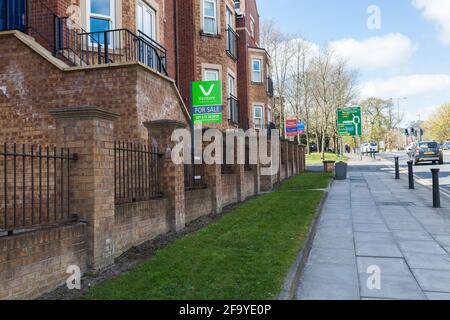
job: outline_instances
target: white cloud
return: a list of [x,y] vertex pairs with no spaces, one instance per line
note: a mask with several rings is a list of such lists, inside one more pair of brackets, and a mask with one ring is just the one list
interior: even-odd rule
[[329,45],[336,55],[347,60],[351,67],[370,70],[393,67],[408,61],[417,48],[409,38],[399,33],[390,33],[386,35],[378,37],[373,37],[358,41],[352,38],[348,38],[332,42]]
[[450,45],[450,0],[412,0],[413,6],[422,11],[424,17],[429,20],[435,23],[437,28],[438,34],[439,39],[443,44]]
[[429,94],[433,94],[450,91],[450,75],[444,74],[422,74],[420,75],[399,76],[388,79],[371,81],[365,83],[360,86],[360,91],[362,98],[373,97],[389,98],[394,97],[414,97]]

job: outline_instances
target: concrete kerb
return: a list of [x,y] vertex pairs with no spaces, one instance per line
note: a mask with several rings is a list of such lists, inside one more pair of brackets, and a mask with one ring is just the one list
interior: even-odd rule
[[297,257],[294,263],[291,267],[287,275],[286,279],[284,283],[281,291],[277,299],[285,301],[290,300],[295,300],[296,291],[297,291],[299,283],[310,254],[317,231],[320,219],[322,215],[324,205],[328,197],[329,191],[334,182],[334,178],[330,183],[326,189],[323,197],[316,211],[315,216],[309,230],[307,239],[303,247]]

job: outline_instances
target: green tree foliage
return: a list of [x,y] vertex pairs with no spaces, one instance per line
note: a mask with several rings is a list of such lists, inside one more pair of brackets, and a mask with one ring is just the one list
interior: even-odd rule
[[447,103],[438,108],[432,115],[425,124],[425,128],[427,136],[433,140],[437,141],[442,143],[450,140],[450,103]]

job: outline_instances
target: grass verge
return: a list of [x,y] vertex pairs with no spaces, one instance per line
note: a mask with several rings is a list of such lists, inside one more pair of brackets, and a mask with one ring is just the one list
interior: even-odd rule
[[[322,164],[323,161],[325,161],[321,159],[321,153],[311,153],[313,154],[308,154],[306,157],[306,161],[307,165],[315,165]],[[333,153],[325,153],[325,160],[328,161],[338,161],[340,160],[339,155],[337,155]],[[348,161],[349,158],[348,157],[344,155],[343,157],[343,161]]]
[[308,173],[285,182],[278,191],[258,197],[244,203],[214,223],[195,233],[178,240],[172,245],[160,251],[150,260],[143,263],[128,273],[112,279],[92,289],[85,295],[83,299],[106,300],[112,299],[139,300],[248,300],[257,300],[276,299],[281,289],[284,279],[306,238],[316,210],[325,192],[309,190],[323,188],[331,179],[330,175],[322,173]]

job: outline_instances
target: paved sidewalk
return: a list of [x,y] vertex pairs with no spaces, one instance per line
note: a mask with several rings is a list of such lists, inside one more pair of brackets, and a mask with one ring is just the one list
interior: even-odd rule
[[[431,190],[418,185],[416,190],[409,191],[406,176],[399,181],[394,180],[393,172],[385,166],[387,162],[379,161],[352,162],[348,180],[334,182],[325,205],[311,253],[299,284],[297,298],[301,300],[317,299],[322,300],[386,299],[450,299],[450,202],[444,196],[442,200],[443,209],[432,209]],[[370,290],[366,284],[370,276],[367,272],[370,266],[377,266],[380,271],[381,290]]]

